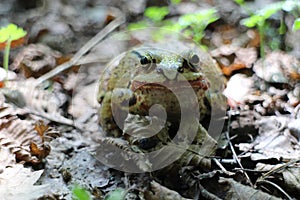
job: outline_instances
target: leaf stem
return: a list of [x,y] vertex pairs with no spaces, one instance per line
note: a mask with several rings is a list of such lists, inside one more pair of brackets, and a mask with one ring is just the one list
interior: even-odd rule
[[9,36],[9,38],[6,42],[6,44],[4,54],[3,62],[3,66],[6,71],[6,75],[5,82],[7,82],[8,76],[8,72],[9,56],[11,44],[11,39]]
[[263,58],[264,60],[265,56],[265,49],[264,34],[264,29],[265,21],[261,22],[258,24],[259,35],[260,37],[260,54],[261,58]]

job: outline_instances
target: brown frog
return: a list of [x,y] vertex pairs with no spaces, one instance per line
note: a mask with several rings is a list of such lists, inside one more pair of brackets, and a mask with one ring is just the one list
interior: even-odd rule
[[179,54],[163,49],[151,47],[141,47],[122,54],[110,63],[100,80],[100,85],[98,95],[98,100],[101,105],[99,113],[100,119],[100,125],[108,136],[118,137],[122,135],[122,130],[124,126],[124,122],[129,113],[144,116],[149,115],[149,110],[153,105],[158,104],[164,108],[167,115],[167,120],[173,124],[180,123],[181,110],[180,106],[189,104],[189,102],[178,102],[178,97],[174,92],[184,96],[187,85],[183,83],[189,83],[188,87],[192,88],[196,96],[198,104],[195,108],[199,109],[200,119],[210,112],[212,106],[224,107],[224,99],[220,92],[224,84],[224,80],[218,67],[215,62],[207,53],[190,50],[186,50]]

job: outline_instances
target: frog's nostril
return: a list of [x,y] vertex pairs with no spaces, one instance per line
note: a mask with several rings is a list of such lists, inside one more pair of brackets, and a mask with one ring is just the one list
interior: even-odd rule
[[183,67],[179,67],[177,70],[178,72],[183,73],[184,72],[184,68]]

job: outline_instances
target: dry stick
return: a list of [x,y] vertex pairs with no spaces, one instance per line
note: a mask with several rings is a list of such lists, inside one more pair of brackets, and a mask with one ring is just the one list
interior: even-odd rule
[[221,171],[227,175],[230,175],[228,176],[234,175],[234,173],[227,171],[225,167],[215,158],[211,159],[214,161],[221,170]]
[[259,181],[264,180],[264,179],[272,174],[273,174],[289,166],[298,162],[300,162],[300,159],[295,159],[297,160],[292,160],[280,166],[269,171],[265,174],[261,176],[258,180]]
[[[231,150],[233,155],[233,157],[241,168],[244,169],[235,151],[231,141],[229,135],[231,116],[229,114],[229,119],[228,126],[226,134],[225,134],[229,144]],[[244,170],[242,171],[243,173],[246,177],[252,187],[254,187],[254,186],[250,178],[247,173]]]
[[110,33],[115,29],[125,22],[125,18],[121,15],[120,16],[110,23],[105,27],[97,34],[84,45],[69,61],[58,66],[52,70],[37,79],[35,83],[36,86],[53,77],[65,70],[76,64],[81,58],[86,53],[97,44]]
[[270,181],[266,180],[262,180],[262,181],[259,182],[262,183],[266,183],[270,185],[271,185],[277,189],[284,195],[288,198],[286,199],[293,200],[293,198],[288,195],[281,187],[274,183]]

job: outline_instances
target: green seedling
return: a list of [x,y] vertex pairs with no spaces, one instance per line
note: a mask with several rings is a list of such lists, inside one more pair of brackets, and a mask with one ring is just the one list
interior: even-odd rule
[[183,33],[188,37],[192,37],[192,39],[198,42],[201,42],[201,39],[205,36],[204,32],[207,26],[212,23],[219,19],[219,17],[217,14],[217,10],[212,8],[212,9],[203,10],[199,12],[191,14],[186,14],[180,17],[177,24],[174,25],[175,29],[178,27],[180,30],[178,31],[184,31]]
[[[15,47],[20,45],[23,44],[25,36],[26,36],[27,32],[22,29],[14,24],[8,24],[7,26],[0,29],[0,48],[4,49],[3,66],[6,71],[7,75],[8,74],[9,56],[11,46]],[[7,77],[6,75],[6,79],[7,81]]]
[[259,32],[260,38],[260,53],[261,57],[265,58],[265,46],[264,42],[265,26],[266,20],[272,16],[274,14],[280,10],[281,10],[282,4],[282,2],[278,2],[270,5],[269,6],[258,11],[254,14],[248,18],[242,20],[241,23],[246,26],[250,28],[255,27],[257,27]]
[[78,185],[75,185],[72,190],[73,197],[71,198],[74,200],[90,200],[92,199],[91,196],[87,190],[83,188]]
[[144,16],[146,17],[146,20],[143,20],[136,23],[131,23],[128,27],[129,30],[144,28],[152,26],[161,27],[162,29],[152,36],[154,40],[159,40],[164,37],[165,33],[170,33],[166,30],[183,33],[185,36],[194,40],[197,42],[201,42],[201,40],[204,36],[204,31],[207,26],[213,22],[219,19],[219,17],[217,14],[217,10],[213,8],[200,11],[200,12],[190,14],[186,14],[179,17],[177,21],[166,20],[165,18],[169,13],[168,7],[150,7],[145,10]]
[[294,22],[293,27],[293,31],[296,31],[300,29],[300,18],[297,18]]
[[145,10],[144,15],[145,16],[149,18],[151,20],[155,22],[161,22],[165,17],[165,16],[169,14],[169,10],[168,7],[160,7],[152,6],[154,7],[149,7]]
[[110,192],[105,196],[104,200],[125,200],[125,198],[128,192],[129,191],[121,188],[118,188]]
[[[294,22],[293,29],[294,31],[300,29],[300,24],[299,20],[300,18],[297,18],[297,10],[299,10],[300,8],[300,2],[297,0],[287,0],[285,1],[277,2],[269,5],[263,9],[259,10],[253,14],[248,18],[242,20],[241,23],[246,26],[250,28],[255,27],[257,27],[259,32],[260,38],[260,53],[262,58],[266,57],[265,56],[265,44],[264,39],[267,25],[266,24],[266,20],[279,11],[282,10],[286,12],[291,13],[296,19]],[[281,23],[278,31],[280,35],[286,32],[286,28],[283,20],[281,20]],[[243,1],[239,0],[235,0],[239,5],[243,5]]]
[[179,4],[181,1],[182,0],[171,0],[171,3],[175,5]]

